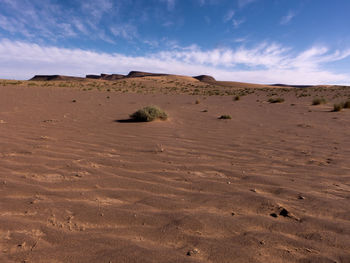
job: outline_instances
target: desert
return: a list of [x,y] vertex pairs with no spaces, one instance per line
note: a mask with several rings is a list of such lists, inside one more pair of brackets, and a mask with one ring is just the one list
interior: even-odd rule
[[[137,72],[130,75],[104,74],[78,78],[61,76],[35,78],[29,81],[0,80],[0,262],[241,262],[350,262],[350,111],[346,103],[350,98],[350,87],[330,85],[302,86],[249,84],[240,82],[218,81],[208,75],[195,77],[166,74],[144,74]],[[141,123],[130,119],[130,114],[148,105],[156,105],[167,113],[167,119]],[[339,111],[334,105],[341,105]]]

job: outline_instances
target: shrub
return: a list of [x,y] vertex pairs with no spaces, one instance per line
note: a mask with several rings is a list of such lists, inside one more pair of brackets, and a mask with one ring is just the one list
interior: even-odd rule
[[236,101],[240,100],[240,95],[239,97],[238,95],[234,97],[233,100]]
[[267,101],[270,103],[280,103],[284,102],[284,99],[282,98],[271,98]]
[[325,104],[326,102],[327,101],[323,98],[314,98],[312,102],[312,105],[316,105]]
[[349,109],[350,107],[350,100],[348,100],[344,102],[343,108],[345,108]]
[[338,112],[342,110],[344,106],[344,104],[342,103],[337,103],[339,104],[334,104],[333,109],[334,112]]
[[231,119],[233,118],[229,115],[222,115],[218,118],[221,119]]
[[137,111],[130,115],[130,118],[134,120],[134,121],[145,122],[149,122],[157,119],[166,120],[168,117],[166,113],[162,110],[156,106],[147,106]]

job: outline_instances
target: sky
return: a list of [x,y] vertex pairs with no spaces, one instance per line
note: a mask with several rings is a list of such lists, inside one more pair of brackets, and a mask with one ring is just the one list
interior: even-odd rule
[[225,80],[269,84],[276,83],[299,84],[335,84],[350,85],[350,0],[170,0],[0,0],[0,79],[28,79],[37,74],[56,74],[82,76],[89,74],[112,73],[126,74],[131,70],[196,76],[203,74],[211,75],[218,80]]

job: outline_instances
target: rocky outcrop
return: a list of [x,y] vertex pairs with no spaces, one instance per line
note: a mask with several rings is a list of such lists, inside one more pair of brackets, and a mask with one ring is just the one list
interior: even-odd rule
[[34,77],[29,80],[36,81],[71,81],[82,80],[85,78],[69,76],[59,75],[35,75]]
[[92,75],[94,74],[86,75],[87,80],[88,79],[94,79],[111,80],[117,80],[125,77],[124,75],[118,74],[105,74],[103,73],[99,75]]
[[216,81],[214,77],[207,75],[198,75],[200,76],[196,76],[192,77],[200,81],[205,82],[212,82]]
[[[138,71],[131,71],[127,74],[129,75],[115,74],[105,74],[103,73],[99,75],[95,74],[88,74],[85,78],[79,77],[70,76],[58,75],[36,75],[31,79],[29,80],[38,81],[72,81],[76,80],[93,79],[108,80],[113,81],[125,78],[137,78],[141,77],[160,76],[172,76],[171,74],[157,73],[144,72]],[[200,81],[204,82],[208,82],[208,83],[217,81],[213,77],[206,75],[202,75],[198,76],[192,77]]]
[[153,76],[166,76],[170,74],[154,73],[144,72],[136,71],[132,71],[125,77],[130,78],[140,77]]

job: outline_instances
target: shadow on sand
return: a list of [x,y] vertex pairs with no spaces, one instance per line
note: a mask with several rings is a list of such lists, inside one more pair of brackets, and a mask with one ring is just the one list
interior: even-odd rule
[[143,121],[138,121],[134,119],[129,119],[131,118],[127,119],[122,119],[116,120],[113,122],[124,123],[139,123]]

